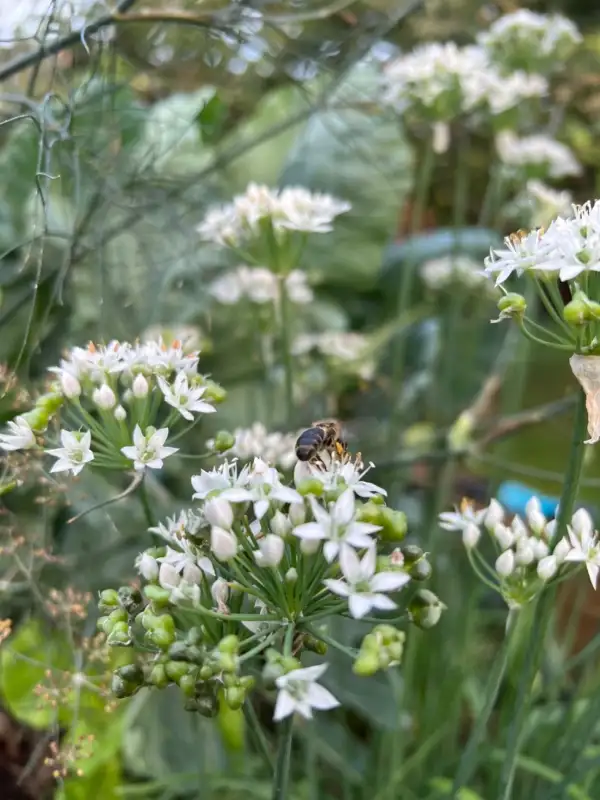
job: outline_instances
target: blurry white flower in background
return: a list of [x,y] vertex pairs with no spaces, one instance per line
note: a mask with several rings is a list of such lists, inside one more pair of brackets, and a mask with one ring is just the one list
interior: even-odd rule
[[531,228],[547,227],[556,216],[569,217],[572,212],[572,194],[566,190],[558,190],[551,187],[539,180],[531,179],[527,183],[525,188],[508,209],[512,216],[522,219],[524,214],[529,214]]
[[[31,39],[37,35],[39,40],[50,41],[70,31],[82,29],[90,19],[90,11],[96,7],[106,13],[106,4],[97,0],[30,0],[19,0],[15,2],[4,1],[0,5],[0,48],[9,48],[15,45],[15,40]],[[103,39],[110,33],[108,29],[98,32]]]
[[[238,428],[233,431],[235,442],[232,448],[226,452],[227,457],[236,457],[245,462],[249,462],[259,457],[266,462],[284,470],[291,469],[296,462],[295,445],[298,433],[269,432],[263,423],[256,422],[249,428]],[[209,450],[213,448],[215,442],[211,440],[206,443]]]
[[499,158],[507,167],[534,173],[531,177],[560,179],[564,177],[580,175],[582,171],[581,167],[570,148],[554,139],[543,134],[534,135],[520,138],[513,131],[504,131],[496,137],[496,146]]
[[[280,279],[267,268],[240,266],[220,277],[209,286],[208,291],[219,303],[226,305],[233,305],[245,299],[253,303],[260,304],[279,301],[280,297]],[[308,284],[306,273],[299,270],[293,270],[284,279],[288,300],[295,304],[306,304],[311,302],[314,296],[312,290]]]
[[370,343],[367,337],[357,332],[328,331],[323,333],[315,334],[302,334],[295,339],[292,346],[293,355],[300,356],[315,351],[331,361],[333,366],[341,368],[345,371],[354,373],[364,380],[372,380],[376,370],[376,364],[370,352]]
[[490,290],[490,294],[494,293],[488,278],[483,269],[483,265],[467,256],[460,255],[456,256],[447,255],[436,259],[432,259],[423,263],[420,268],[420,275],[423,282],[428,288],[434,291],[438,291],[451,288],[457,284],[461,284],[467,288],[476,289],[483,288],[486,292]]

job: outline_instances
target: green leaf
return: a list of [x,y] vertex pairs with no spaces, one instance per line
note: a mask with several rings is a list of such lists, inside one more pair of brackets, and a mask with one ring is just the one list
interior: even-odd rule
[[213,144],[217,142],[221,136],[227,116],[227,109],[219,95],[214,94],[210,99],[206,101],[203,107],[197,115],[197,120],[203,142],[209,144]]

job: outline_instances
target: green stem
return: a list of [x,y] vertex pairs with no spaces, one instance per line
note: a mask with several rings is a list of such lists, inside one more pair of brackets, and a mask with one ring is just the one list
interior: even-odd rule
[[[532,686],[543,650],[544,638],[554,603],[555,589],[548,588],[543,594],[537,604],[526,660],[519,684],[515,710],[509,731],[505,757],[500,776],[499,800],[511,800],[514,779],[521,747],[523,726],[528,712]],[[571,446],[559,508],[555,533],[550,544],[550,549],[565,535],[568,523],[573,513],[583,461],[587,418],[584,393],[580,390],[576,406],[573,428]]]
[[148,528],[155,527],[156,525],[156,519],[152,509],[146,485],[145,480],[142,480],[139,489],[139,494],[140,500],[143,510]]
[[[421,164],[416,176],[416,190],[409,231],[410,237],[414,236],[421,228],[432,180],[435,157],[432,136],[427,141]],[[396,314],[398,318],[410,307],[412,300],[412,292],[415,280],[417,260],[409,254],[406,262],[403,266],[399,286]],[[397,397],[402,381],[406,354],[408,343],[408,337],[405,333],[397,339],[392,365],[393,373],[393,396]]]
[[243,707],[245,718],[249,728],[251,730],[257,745],[267,764],[271,771],[274,771],[274,764],[269,744],[262,728],[262,726],[250,699],[247,699]]
[[[292,739],[293,737],[293,715],[289,715],[287,718],[280,722],[279,731],[279,738],[273,786],[272,800],[287,800],[290,771]],[[292,652],[293,639],[294,633],[294,625],[290,624],[286,631],[284,643],[284,656],[290,656]]]
[[495,660],[488,678],[485,693],[485,702],[477,718],[462,756],[452,785],[452,796],[454,797],[460,788],[469,782],[478,764],[478,750],[485,736],[486,728],[494,707],[507,667],[513,630],[516,626],[516,622],[512,617],[516,612],[511,610],[508,615],[506,635],[502,647]]
[[290,305],[285,280],[286,276],[283,275],[279,277],[280,296],[281,300],[280,307],[281,342],[282,354],[285,376],[285,389],[287,416],[287,423],[292,426],[294,419],[293,364],[290,337]]

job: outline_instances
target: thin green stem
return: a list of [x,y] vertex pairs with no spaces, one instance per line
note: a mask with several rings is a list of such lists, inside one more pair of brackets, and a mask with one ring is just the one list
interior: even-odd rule
[[[426,143],[420,167],[417,172],[415,185],[416,189],[409,231],[410,236],[414,236],[421,228],[432,180],[435,157],[432,136]],[[400,280],[396,312],[398,318],[410,307],[412,300],[412,292],[415,280],[417,263],[415,256],[409,255],[406,262],[403,266]],[[408,344],[408,337],[404,334],[398,337],[392,363],[394,391],[400,388],[403,376],[404,365]],[[397,396],[399,392],[393,391],[393,397]]]
[[145,517],[148,528],[155,527],[156,525],[156,519],[152,509],[145,481],[143,479],[139,488],[139,497]]
[[[273,786],[272,800],[287,800],[290,771],[292,739],[293,737],[293,715],[291,714],[280,723],[279,738]],[[292,652],[293,638],[295,629],[293,624],[290,624],[286,631],[284,643],[284,656],[290,656]]]
[[243,705],[244,714],[248,727],[251,731],[257,746],[265,760],[270,770],[274,772],[275,766],[269,744],[250,698],[249,697]]
[[294,420],[294,391],[293,360],[291,351],[290,332],[290,324],[291,320],[290,309],[290,304],[286,284],[286,275],[279,276],[280,301],[280,316],[282,356],[285,376],[285,387],[287,418],[288,424],[292,425]]
[[[547,588],[537,604],[526,660],[519,685],[514,715],[509,730],[506,751],[500,777],[499,800],[510,800],[522,741],[522,730],[529,708],[532,686],[541,656],[546,632],[552,611],[555,594],[555,588]],[[571,448],[559,505],[559,510],[555,532],[550,544],[550,548],[565,535],[568,523],[572,516],[576,500],[584,453],[584,441],[587,419],[584,393],[580,389],[577,401],[573,426]]]

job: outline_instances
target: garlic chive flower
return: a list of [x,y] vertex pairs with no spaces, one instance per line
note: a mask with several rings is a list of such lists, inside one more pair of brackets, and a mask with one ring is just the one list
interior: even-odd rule
[[83,469],[85,465],[94,459],[94,455],[91,449],[91,431],[77,432],[62,430],[60,436],[62,447],[48,450],[46,452],[57,459],[50,469],[52,473],[64,471],[70,471],[74,476],[79,474]]
[[174,384],[170,385],[165,379],[160,376],[157,378],[158,384],[166,402],[177,410],[185,420],[192,421],[194,417],[192,412],[201,413],[213,413],[216,411],[215,407],[201,399],[206,391],[206,387],[195,387],[190,384],[188,377],[185,373],[179,373],[176,378]]
[[297,669],[275,679],[278,691],[273,720],[278,722],[293,714],[297,713],[308,720],[312,718],[314,710],[329,710],[340,705],[338,700],[326,689],[316,682],[327,669],[326,663],[310,667]]
[[133,435],[133,445],[122,447],[121,451],[126,457],[134,462],[134,469],[139,471],[146,468],[159,469],[163,467],[163,459],[177,452],[179,448],[164,446],[169,433],[169,428],[162,428],[158,430],[149,426],[144,434],[139,425],[136,425]]
[[36,446],[36,439],[30,425],[24,417],[18,416],[12,421],[8,421],[8,432],[0,434],[0,449],[7,451],[12,451],[30,449]]
[[[223,305],[235,305],[244,300],[256,305],[264,305],[268,303],[279,303],[281,299],[281,284],[276,274],[264,267],[254,267],[240,266],[236,269],[227,273],[212,283],[208,288],[208,292],[219,303]],[[306,273],[300,270],[292,270],[285,278],[283,282],[287,298],[291,304],[304,305],[312,302],[314,294],[309,285]]]
[[504,131],[496,137],[496,147],[500,160],[511,173],[517,174],[521,173],[530,178],[545,179],[558,179],[580,175],[582,171],[581,167],[570,148],[558,141],[542,134],[534,135],[520,138],[511,131]]

